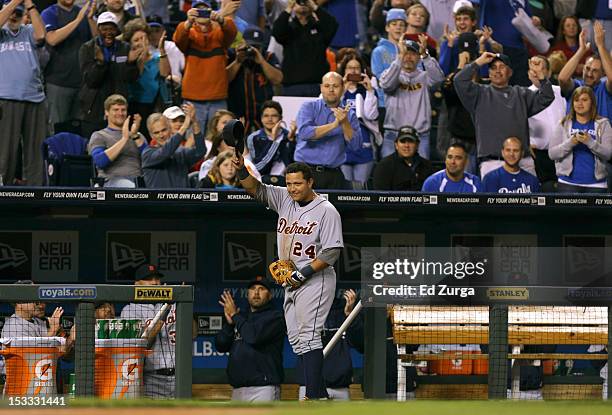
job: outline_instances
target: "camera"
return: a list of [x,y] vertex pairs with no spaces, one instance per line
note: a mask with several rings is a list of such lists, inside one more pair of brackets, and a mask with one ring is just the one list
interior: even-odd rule
[[362,74],[347,74],[346,79],[351,82],[361,82],[362,80]]
[[210,18],[211,14],[211,9],[197,9],[199,19],[200,18]]
[[300,5],[301,6],[308,6],[309,3],[308,0],[296,0],[296,4]]
[[249,59],[254,60],[256,56],[256,52],[254,47],[250,46],[248,46],[245,50],[246,55],[246,59]]

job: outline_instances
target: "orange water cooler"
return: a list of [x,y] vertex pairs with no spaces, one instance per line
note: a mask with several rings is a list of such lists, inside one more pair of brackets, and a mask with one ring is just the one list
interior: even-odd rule
[[95,344],[95,396],[105,399],[130,399],[141,398],[143,391],[143,379],[144,359],[146,355],[147,339],[96,339]]
[[0,353],[5,359],[6,377],[4,392],[6,396],[52,396],[57,394],[56,376],[57,370],[57,360],[61,354],[61,347],[66,340],[59,337],[21,337],[19,338],[2,339],[3,349]]

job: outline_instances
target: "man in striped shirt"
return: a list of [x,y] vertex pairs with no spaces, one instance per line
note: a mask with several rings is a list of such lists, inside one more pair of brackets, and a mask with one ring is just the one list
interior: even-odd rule
[[468,154],[465,147],[462,143],[453,143],[448,148],[446,152],[445,162],[446,168],[438,172],[427,178],[422,187],[422,192],[437,193],[475,193],[481,191],[481,183],[479,177],[464,171],[468,161]]

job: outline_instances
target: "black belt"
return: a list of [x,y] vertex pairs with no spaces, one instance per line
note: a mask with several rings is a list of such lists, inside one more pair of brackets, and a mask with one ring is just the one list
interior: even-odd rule
[[189,48],[186,54],[186,55],[191,56],[195,56],[203,59],[210,58],[214,56],[225,56],[225,50],[222,48],[215,48],[209,51],[203,51],[193,48]]
[[167,368],[163,369],[158,369],[153,372],[158,375],[169,376],[174,376],[175,374],[175,368]]
[[485,157],[480,157],[478,158],[478,162],[481,163],[487,161],[503,161],[503,157],[499,156],[483,156]]
[[314,171],[318,172],[331,171],[336,171],[340,169],[337,167],[332,167],[321,165],[314,165],[308,164],[309,167]]

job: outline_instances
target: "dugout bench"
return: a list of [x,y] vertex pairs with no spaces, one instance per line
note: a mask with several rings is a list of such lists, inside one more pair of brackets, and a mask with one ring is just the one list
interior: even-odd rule
[[[608,331],[608,307],[509,306],[481,307],[415,306],[405,306],[395,305],[391,313],[394,341],[398,349],[397,369],[398,380],[397,401],[406,400],[406,367],[429,365],[433,362],[471,361],[480,371],[480,376],[438,376],[438,382],[426,382],[432,376],[419,376],[422,380],[416,390],[416,398],[451,399],[469,399],[506,398],[508,360],[511,361],[511,389],[509,395],[512,399],[518,399],[520,395],[519,387],[520,367],[526,365],[538,366],[547,361],[549,367],[553,360],[567,359],[609,361],[608,353],[521,353],[522,347],[528,345],[605,345],[609,344]],[[545,399],[602,399],[602,378],[571,376],[563,382],[544,382],[541,395]],[[406,352],[407,345],[488,345],[489,353],[476,353],[472,351]],[[548,376],[549,381],[557,377]],[[508,354],[508,345],[512,351]]]

